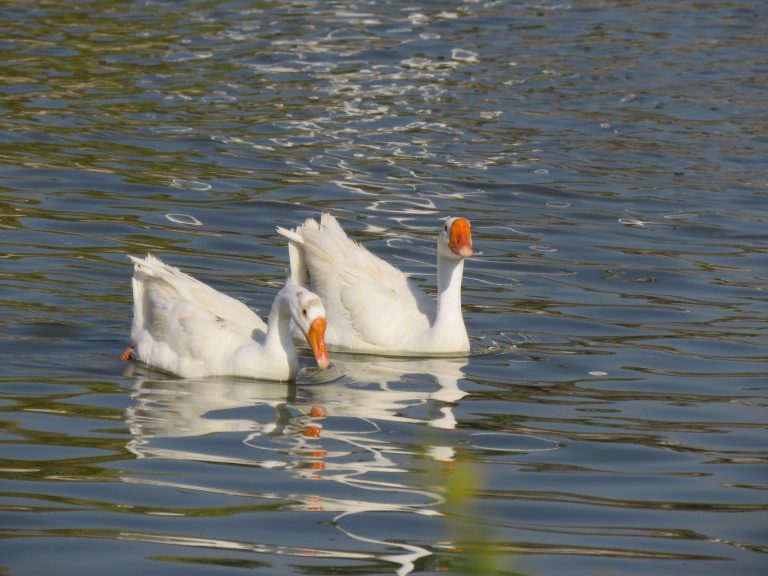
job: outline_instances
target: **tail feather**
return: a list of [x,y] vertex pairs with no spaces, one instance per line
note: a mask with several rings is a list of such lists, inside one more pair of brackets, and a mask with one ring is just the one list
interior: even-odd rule
[[276,231],[288,239],[289,267],[289,274],[286,282],[296,284],[305,287],[309,287],[309,274],[306,265],[303,252],[304,240],[301,233],[301,226],[294,229],[283,228],[278,226]]
[[283,236],[287,238],[292,242],[303,246],[304,242],[303,238],[300,232],[300,227],[295,229],[291,229],[278,226],[276,227],[276,231]]

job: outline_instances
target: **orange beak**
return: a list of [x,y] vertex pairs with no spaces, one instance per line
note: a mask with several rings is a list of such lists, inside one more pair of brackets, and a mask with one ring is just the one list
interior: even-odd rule
[[473,249],[471,235],[471,226],[469,220],[462,218],[458,218],[453,223],[450,230],[449,247],[456,255],[463,257],[470,257],[473,253]]
[[325,340],[326,322],[325,318],[316,318],[312,323],[309,330],[306,334],[306,338],[313,351],[317,363],[320,368],[325,370],[329,365],[329,358],[326,346]]

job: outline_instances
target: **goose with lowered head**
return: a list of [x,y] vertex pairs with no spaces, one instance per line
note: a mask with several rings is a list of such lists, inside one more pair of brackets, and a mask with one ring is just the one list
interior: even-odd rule
[[164,263],[151,254],[144,259],[128,256],[134,263],[133,287],[134,313],[131,334],[132,343],[122,355],[121,359],[134,359],[164,371],[184,377],[200,377],[216,375],[228,375],[282,381],[295,379],[298,369],[298,358],[291,332],[291,320],[302,331],[312,349],[319,368],[327,368],[329,361],[325,343],[326,313],[320,298],[305,288],[289,282],[278,293],[272,305],[267,324],[243,303]]
[[329,323],[326,340],[329,345],[340,350],[389,355],[419,356],[442,355],[463,355],[469,352],[470,345],[461,310],[461,286],[465,259],[473,254],[470,222],[466,219],[454,217],[446,220],[437,238],[437,300],[430,298],[400,270],[375,255],[347,236],[335,217],[323,212],[319,222],[311,218],[293,230],[278,227],[277,231],[288,238],[292,280],[318,294],[325,304]]

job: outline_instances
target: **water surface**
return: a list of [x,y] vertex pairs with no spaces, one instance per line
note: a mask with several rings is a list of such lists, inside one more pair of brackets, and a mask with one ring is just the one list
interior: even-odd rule
[[[4,4],[0,94],[0,411],[0,570],[12,574],[232,574],[649,574],[757,574],[764,570],[768,548],[766,462],[768,219],[766,6],[760,1],[710,2],[429,2],[53,1]],[[298,382],[290,385],[228,378],[182,380],[117,361],[127,339],[131,315],[129,254],[152,252],[265,313],[285,276],[288,253],[274,226],[291,226],[324,210],[333,211],[353,238],[404,270],[434,294],[435,234],[445,215],[470,217],[478,254],[466,263],[463,302],[473,353],[462,359],[393,359],[336,354],[330,371],[319,372],[305,353]]]

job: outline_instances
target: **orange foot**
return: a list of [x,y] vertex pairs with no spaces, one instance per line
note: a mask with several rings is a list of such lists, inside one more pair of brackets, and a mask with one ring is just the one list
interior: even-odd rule
[[134,358],[134,350],[133,346],[129,345],[122,353],[119,358],[122,361],[126,361],[133,360]]

